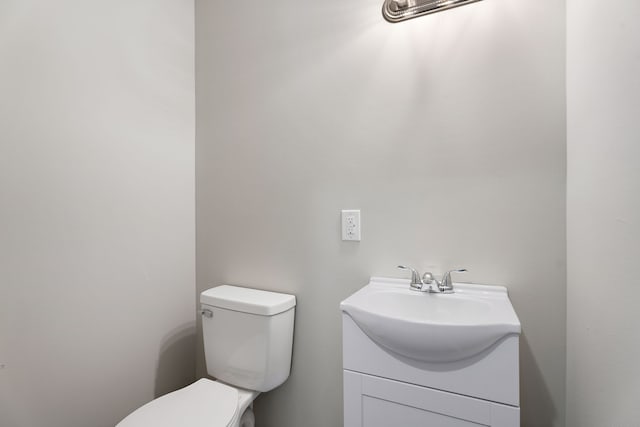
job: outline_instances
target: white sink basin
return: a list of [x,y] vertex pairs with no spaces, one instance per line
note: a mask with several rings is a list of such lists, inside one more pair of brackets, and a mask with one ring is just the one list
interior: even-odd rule
[[505,287],[454,283],[454,294],[432,294],[410,290],[408,280],[379,278],[372,278],[369,284],[342,302],[341,310],[350,316],[354,321],[374,342],[390,351],[412,359],[427,362],[454,362],[474,356],[489,348],[504,336],[521,333],[521,325],[514,311]]

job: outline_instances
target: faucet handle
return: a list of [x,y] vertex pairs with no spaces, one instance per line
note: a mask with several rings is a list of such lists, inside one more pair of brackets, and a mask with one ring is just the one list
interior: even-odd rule
[[412,274],[410,286],[415,289],[422,289],[422,285],[423,283],[420,277],[420,275],[418,271],[411,267],[399,265],[398,264],[397,268],[405,270],[410,270]]
[[468,270],[464,268],[460,269],[453,269],[448,271],[444,274],[441,282],[440,287],[442,291],[453,291],[453,287],[451,277],[451,273],[456,272],[467,272]]

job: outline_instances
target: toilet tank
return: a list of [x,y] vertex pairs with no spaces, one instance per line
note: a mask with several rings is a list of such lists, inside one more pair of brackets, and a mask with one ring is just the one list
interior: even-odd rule
[[228,384],[255,391],[266,392],[282,384],[289,376],[291,363],[296,297],[292,295],[226,285],[203,291],[200,297],[204,346],[207,370],[210,375]]

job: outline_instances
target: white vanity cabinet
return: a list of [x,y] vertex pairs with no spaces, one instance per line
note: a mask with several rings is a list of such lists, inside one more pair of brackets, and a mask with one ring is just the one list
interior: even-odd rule
[[403,356],[382,346],[367,335],[345,310],[343,306],[344,427],[469,427],[473,426],[520,427],[519,388],[519,333],[507,333],[480,353],[462,360],[450,362],[433,362],[417,360]]

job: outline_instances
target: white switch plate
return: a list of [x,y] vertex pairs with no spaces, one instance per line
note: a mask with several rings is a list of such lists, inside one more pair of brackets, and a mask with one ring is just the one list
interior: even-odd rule
[[342,210],[342,216],[341,214],[342,224],[342,241],[361,241],[361,223],[360,210]]

